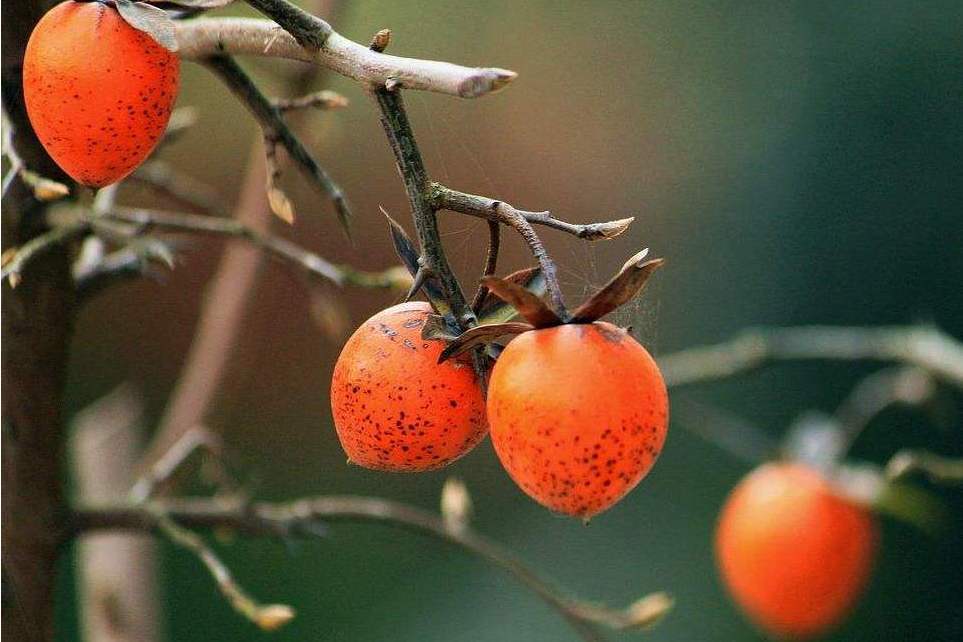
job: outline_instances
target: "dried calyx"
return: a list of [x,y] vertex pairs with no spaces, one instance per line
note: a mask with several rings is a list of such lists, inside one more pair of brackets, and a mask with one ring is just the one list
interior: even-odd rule
[[[442,340],[448,344],[439,358],[441,362],[483,345],[490,357],[495,357],[500,347],[495,340],[527,331],[567,324],[585,324],[594,322],[631,300],[643,290],[650,277],[665,261],[660,258],[646,260],[648,248],[630,258],[610,281],[569,315],[552,309],[542,297],[546,290],[545,276],[539,268],[529,268],[515,272],[505,277],[485,276],[480,281],[489,291],[476,310],[478,324],[462,332],[447,303],[438,280],[426,271],[413,244],[399,224],[386,214],[395,248],[415,280],[409,298],[421,288],[437,314],[430,316],[421,336],[427,340]],[[523,317],[524,321],[512,321],[517,316]]]
[[564,319],[545,302],[538,294],[510,277],[505,279],[493,276],[483,277],[482,282],[490,292],[508,304],[528,322],[506,322],[482,324],[468,330],[451,340],[439,360],[451,358],[477,346],[489,343],[503,336],[519,334],[526,331],[567,324],[585,324],[594,322],[631,300],[642,291],[651,276],[665,261],[660,258],[645,261],[649,249],[645,249],[629,259],[611,280],[575,310],[568,319]]

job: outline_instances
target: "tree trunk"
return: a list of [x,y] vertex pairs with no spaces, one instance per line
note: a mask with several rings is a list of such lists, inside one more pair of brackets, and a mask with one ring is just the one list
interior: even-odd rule
[[[21,283],[13,290],[5,282],[2,300],[2,481],[3,613],[4,633],[11,640],[50,640],[53,636],[53,597],[56,561],[63,535],[66,512],[63,502],[61,457],[63,445],[61,406],[74,297],[67,251],[61,247],[37,257],[24,272]],[[28,167],[56,180],[63,176],[44,152],[27,121],[23,103],[21,74],[23,51],[32,28],[49,3],[18,0],[2,3],[2,64],[3,104],[13,131],[14,147]],[[3,200],[3,238],[5,247],[18,246],[44,231],[43,207],[17,179]]]

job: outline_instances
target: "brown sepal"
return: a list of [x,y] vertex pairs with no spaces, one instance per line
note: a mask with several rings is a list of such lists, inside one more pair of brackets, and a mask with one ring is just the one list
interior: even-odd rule
[[639,294],[645,286],[652,273],[664,264],[664,260],[660,258],[644,261],[648,252],[646,248],[628,260],[616,276],[574,311],[571,323],[591,323],[613,311]]
[[476,326],[467,330],[449,343],[439,356],[438,362],[440,363],[459,355],[479,345],[492,342],[497,338],[509,334],[515,335],[535,329],[531,324],[519,322],[501,323]]
[[519,284],[494,276],[486,276],[481,279],[481,283],[497,296],[514,307],[518,313],[536,328],[552,327],[563,323],[556,313],[550,309],[546,303],[536,295]]

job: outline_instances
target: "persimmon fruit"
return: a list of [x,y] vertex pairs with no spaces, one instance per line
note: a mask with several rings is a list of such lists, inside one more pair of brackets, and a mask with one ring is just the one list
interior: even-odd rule
[[359,327],[345,345],[335,365],[331,387],[331,404],[338,437],[350,461],[363,467],[385,471],[410,472],[433,470],[451,463],[471,450],[487,433],[484,396],[474,369],[468,360],[456,359],[437,363],[445,344],[440,341],[422,339],[421,332],[432,309],[426,302],[408,302],[380,311]]
[[118,181],[132,172],[152,151],[164,133],[178,91],[179,59],[146,34],[125,22],[114,7],[97,2],[80,3],[69,0],[52,8],[37,24],[26,47],[23,68],[24,97],[30,121],[41,143],[56,163],[77,182],[93,187],[101,187]]
[[798,463],[770,463],[755,469],[735,487],[722,509],[716,534],[715,549],[722,580],[735,601],[757,626],[772,636],[791,639],[807,639],[826,633],[846,616],[859,598],[871,574],[878,536],[876,522],[867,508],[839,494],[830,482],[814,469]]
[[606,322],[565,324],[528,331],[511,340],[496,362],[489,382],[487,407],[493,445],[503,466],[523,491],[550,510],[586,519],[612,506],[634,488],[653,466],[666,440],[668,413],[667,391],[659,369],[649,353],[624,330]]

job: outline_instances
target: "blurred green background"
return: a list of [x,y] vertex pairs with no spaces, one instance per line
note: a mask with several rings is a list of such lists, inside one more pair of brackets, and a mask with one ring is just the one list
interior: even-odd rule
[[[599,285],[641,246],[669,260],[641,301],[617,315],[656,356],[684,347],[723,340],[747,326],[812,324],[869,325],[933,322],[960,338],[963,332],[963,2],[938,2],[402,2],[345,0],[335,9],[334,27],[364,43],[381,27],[393,29],[392,53],[515,69],[520,78],[505,92],[476,101],[408,92],[409,109],[431,173],[451,186],[582,222],[636,215],[634,227],[619,239],[591,246],[547,230],[544,235],[572,300]],[[221,432],[256,496],[273,500],[320,493],[378,494],[435,509],[443,479],[454,473],[466,480],[476,506],[475,526],[581,597],[623,605],[652,590],[668,590],[678,606],[660,626],[638,639],[720,641],[761,639],[729,603],[714,571],[711,543],[717,508],[749,466],[685,429],[701,415],[678,414],[657,467],[626,500],[588,525],[551,515],[527,499],[504,474],[487,441],[447,471],[417,476],[389,476],[346,466],[331,424],[326,389],[339,344],[324,335],[310,314],[311,287],[290,268],[271,261],[264,266],[209,425]],[[265,600],[291,603],[300,615],[273,640],[551,641],[576,639],[558,616],[500,572],[438,542],[371,524],[333,527],[329,539],[292,544],[247,540],[218,549],[251,593]],[[190,246],[180,266],[160,283],[122,285],[86,307],[77,329],[68,393],[72,413],[126,380],[139,386],[156,421],[177,378],[222,243],[207,241]],[[375,270],[395,263],[379,204],[409,226],[404,195],[372,104],[354,83],[329,76],[322,81],[353,101],[346,111],[313,114],[301,131],[355,206],[355,245],[346,244],[328,206],[291,170],[284,179],[300,215],[294,229],[274,228],[333,260]],[[949,641],[963,638],[963,529],[958,520],[938,538],[886,520],[880,564],[856,614],[832,639]],[[679,390],[672,403],[710,407],[779,436],[801,412],[832,411],[860,379],[879,365],[823,363],[779,366],[733,381]],[[218,189],[227,207],[233,204],[256,126],[243,110],[204,69],[185,63],[180,105],[200,108],[200,124],[161,156]],[[194,558],[164,546],[161,573],[168,640],[260,640],[269,638],[232,612]],[[882,463],[901,446],[925,447],[949,455],[963,455],[959,395],[945,394],[949,420],[937,424],[912,411],[890,411],[877,419],[856,446],[855,456]],[[473,279],[482,263],[487,237],[485,223],[445,213],[443,226],[453,264],[466,279]],[[384,293],[350,290],[343,294],[354,324],[398,299]],[[278,91],[299,66],[261,60],[241,60],[269,90]],[[77,639],[71,558],[64,561],[61,639]],[[530,263],[518,239],[506,234],[503,272]],[[123,202],[170,205],[131,189]],[[960,493],[942,493],[961,515]]]

